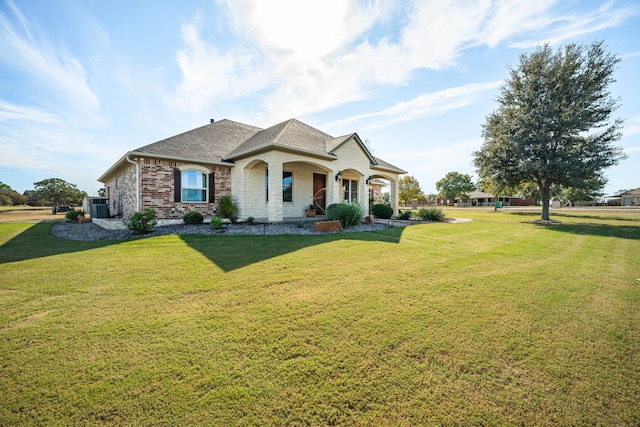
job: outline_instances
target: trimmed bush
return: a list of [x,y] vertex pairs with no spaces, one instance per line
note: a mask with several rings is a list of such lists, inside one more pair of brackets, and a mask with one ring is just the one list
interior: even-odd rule
[[325,212],[327,221],[338,220],[343,228],[347,228],[361,223],[364,217],[364,211],[361,205],[354,203],[352,204],[341,203],[337,204],[332,204],[328,206]]
[[78,219],[78,217],[84,217],[85,213],[83,210],[79,210],[71,209],[65,214],[65,218],[73,221]]
[[432,208],[423,208],[419,209],[416,215],[419,218],[423,221],[442,221],[445,219],[445,215],[441,208],[430,207]]
[[390,205],[386,204],[377,204],[372,206],[372,214],[377,218],[385,219],[389,219],[391,218],[393,214],[393,210]]
[[202,224],[204,219],[203,215],[200,213],[196,211],[188,211],[183,217],[183,222],[186,224]]
[[156,218],[156,213],[155,209],[151,208],[146,208],[144,212],[136,212],[124,221],[124,222],[128,229],[132,231],[135,234],[147,234],[151,232],[153,228],[157,223]]
[[223,219],[219,216],[215,216],[217,217],[212,218],[210,222],[212,228],[217,230],[222,228],[223,223]]
[[399,211],[399,215],[398,215],[397,219],[402,220],[410,220],[412,215],[412,212],[409,210],[405,211]]

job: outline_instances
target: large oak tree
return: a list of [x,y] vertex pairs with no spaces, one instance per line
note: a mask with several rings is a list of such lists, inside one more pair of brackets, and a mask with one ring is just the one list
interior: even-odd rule
[[553,186],[578,189],[589,187],[595,178],[600,177],[603,169],[616,164],[625,157],[622,149],[613,145],[621,136],[622,120],[609,118],[619,104],[611,95],[607,88],[614,80],[612,75],[620,59],[604,50],[603,42],[596,42],[590,45],[570,44],[554,51],[548,44],[538,48],[531,54],[521,54],[519,66],[511,69],[510,74],[503,84],[497,100],[498,108],[487,117],[482,134],[484,141],[481,150],[474,152],[474,163],[481,179],[490,178],[513,188],[534,183],[542,195],[542,220],[549,220],[549,200]]
[[78,206],[82,204],[83,199],[87,194],[87,193],[78,189],[76,185],[65,181],[59,178],[50,178],[34,183],[36,194],[41,201],[45,201],[55,206],[64,205]]

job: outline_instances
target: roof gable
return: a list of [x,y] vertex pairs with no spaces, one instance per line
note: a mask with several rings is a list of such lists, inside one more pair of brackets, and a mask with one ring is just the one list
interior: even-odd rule
[[329,135],[295,119],[291,119],[260,131],[238,146],[227,155],[228,160],[249,155],[252,153],[273,147],[274,148],[280,147],[308,152],[315,152],[319,154],[328,154],[327,147],[327,141],[334,139]]

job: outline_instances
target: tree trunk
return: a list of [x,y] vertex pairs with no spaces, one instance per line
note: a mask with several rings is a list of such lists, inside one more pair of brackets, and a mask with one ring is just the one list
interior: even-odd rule
[[541,220],[545,220],[548,221],[549,219],[550,193],[550,188],[548,187],[541,187],[542,203],[542,211]]

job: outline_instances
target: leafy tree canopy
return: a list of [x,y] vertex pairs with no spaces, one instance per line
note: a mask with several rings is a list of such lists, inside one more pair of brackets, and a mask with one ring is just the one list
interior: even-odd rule
[[9,185],[2,182],[0,182],[0,190],[7,191],[14,191]]
[[607,88],[614,81],[612,75],[619,58],[606,52],[601,41],[588,45],[570,44],[554,52],[549,45],[544,45],[529,55],[521,54],[519,66],[510,70],[510,76],[505,80],[498,98],[498,108],[487,117],[482,134],[484,141],[481,150],[474,152],[474,163],[481,178],[492,178],[503,186],[522,187],[532,183],[539,189],[543,205],[542,220],[549,220],[549,200],[554,186],[577,189],[588,188],[592,179],[600,177],[603,169],[616,164],[626,157],[620,148],[611,144],[621,137],[622,120],[610,120],[610,116],[618,105],[618,101],[612,98]]
[[46,201],[54,205],[68,205],[77,206],[81,204],[83,199],[87,194],[87,193],[78,189],[76,185],[67,182],[59,178],[50,178],[34,183],[36,193],[41,201]]
[[406,175],[399,179],[399,202],[405,205],[409,202],[414,199],[418,199],[422,192],[420,185],[417,179],[412,176]]
[[476,189],[476,188],[472,181],[471,176],[467,174],[462,174],[458,172],[448,172],[443,178],[436,183],[436,189],[441,197],[447,200],[452,201],[457,199],[468,200],[468,194]]
[[584,181],[584,185],[578,188],[574,187],[570,187],[562,188],[558,196],[561,200],[571,202],[572,206],[575,202],[582,201],[592,201],[598,199],[604,195],[603,189],[607,182],[606,178],[599,176],[595,176],[595,177]]

